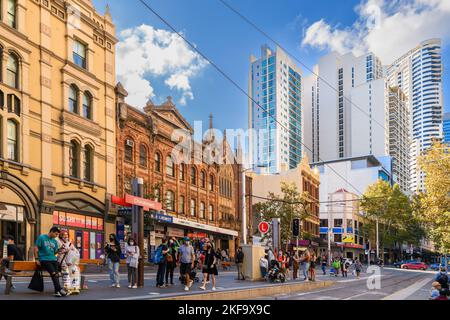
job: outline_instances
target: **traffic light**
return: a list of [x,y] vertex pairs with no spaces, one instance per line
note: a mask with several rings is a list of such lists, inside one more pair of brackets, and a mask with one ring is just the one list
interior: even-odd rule
[[370,248],[370,241],[366,241],[366,243],[364,247],[365,250],[369,250]]
[[292,228],[293,232],[293,236],[298,237],[300,234],[300,219],[293,219],[293,226]]

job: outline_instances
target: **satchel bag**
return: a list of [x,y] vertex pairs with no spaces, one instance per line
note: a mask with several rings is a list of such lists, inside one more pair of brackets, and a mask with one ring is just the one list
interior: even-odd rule
[[44,280],[42,275],[42,271],[38,270],[37,269],[34,273],[34,274],[28,287],[31,290],[42,292],[44,291]]

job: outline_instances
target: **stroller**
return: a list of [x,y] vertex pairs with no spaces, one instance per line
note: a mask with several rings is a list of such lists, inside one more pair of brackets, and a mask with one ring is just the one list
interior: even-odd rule
[[[192,270],[190,271],[189,278],[195,282],[199,283],[199,277],[197,276],[197,272],[199,268],[198,267],[199,263],[198,260],[195,260],[194,262],[194,266]],[[184,275],[180,275],[179,279],[181,283],[182,284],[184,285],[186,281],[185,282],[185,277]]]

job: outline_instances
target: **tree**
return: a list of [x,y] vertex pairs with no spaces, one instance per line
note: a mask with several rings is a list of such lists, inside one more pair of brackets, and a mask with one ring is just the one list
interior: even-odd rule
[[[292,236],[292,222],[295,217],[303,220],[311,213],[311,208],[307,193],[301,194],[294,183],[290,184],[282,182],[281,185],[281,195],[275,195],[272,191],[268,195],[269,200],[255,204],[254,208],[255,212],[260,214],[262,221],[270,222],[274,218],[280,218],[280,236],[282,243],[286,243],[286,251]],[[269,229],[269,232],[262,239],[272,238],[272,229]]]
[[418,195],[419,201],[418,212],[420,212],[420,218],[425,224],[430,237],[436,247],[441,253],[446,254],[450,253],[450,146],[435,140],[432,145],[423,155],[419,157],[419,166],[425,175],[424,183],[426,192]]
[[379,180],[374,184],[369,186],[362,199],[361,203],[361,207],[365,214],[365,227],[364,231],[367,237],[371,235],[375,238],[376,226],[377,219],[379,223],[379,246],[382,257],[385,247],[397,248],[401,249],[401,245],[405,242],[418,244],[423,235],[420,224],[413,214],[411,203],[408,197],[402,193],[397,183],[392,187],[387,181]]

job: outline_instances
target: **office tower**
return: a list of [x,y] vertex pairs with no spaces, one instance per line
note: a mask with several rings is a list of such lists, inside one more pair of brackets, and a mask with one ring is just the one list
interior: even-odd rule
[[[389,85],[399,87],[405,94],[408,101],[408,106],[411,116],[411,132],[415,150],[411,148],[411,153],[415,157],[431,146],[432,138],[442,138],[443,101],[442,94],[442,76],[441,39],[431,39],[421,43],[417,46],[395,61],[387,69],[387,76]],[[423,174],[419,173],[416,166],[417,162],[417,158],[411,158],[411,191],[423,190]]]
[[444,143],[450,144],[450,112],[448,112],[444,114],[443,123],[443,129]]
[[356,58],[352,53],[343,55],[333,52],[321,58],[314,68],[314,74],[304,78],[304,108],[305,130],[305,145],[313,152],[307,151],[313,162],[333,160],[354,157],[372,155],[387,155],[388,151],[387,126],[388,92],[386,82],[383,77],[383,70],[381,61],[374,55],[370,53]]
[[402,90],[397,87],[391,87],[389,90],[389,155],[393,157],[392,170],[393,180],[398,184],[404,193],[409,193],[410,188],[409,184],[410,174],[410,147],[409,114],[406,97]]
[[249,128],[251,128],[249,136],[250,140],[250,162],[257,172],[262,171],[270,173],[279,173],[282,167],[294,168],[300,163],[303,149],[302,144],[303,134],[301,89],[302,91],[302,72],[285,53],[278,46],[275,51],[264,45],[261,49],[261,57],[258,59],[252,56],[249,74],[249,94],[252,98],[249,102]]

